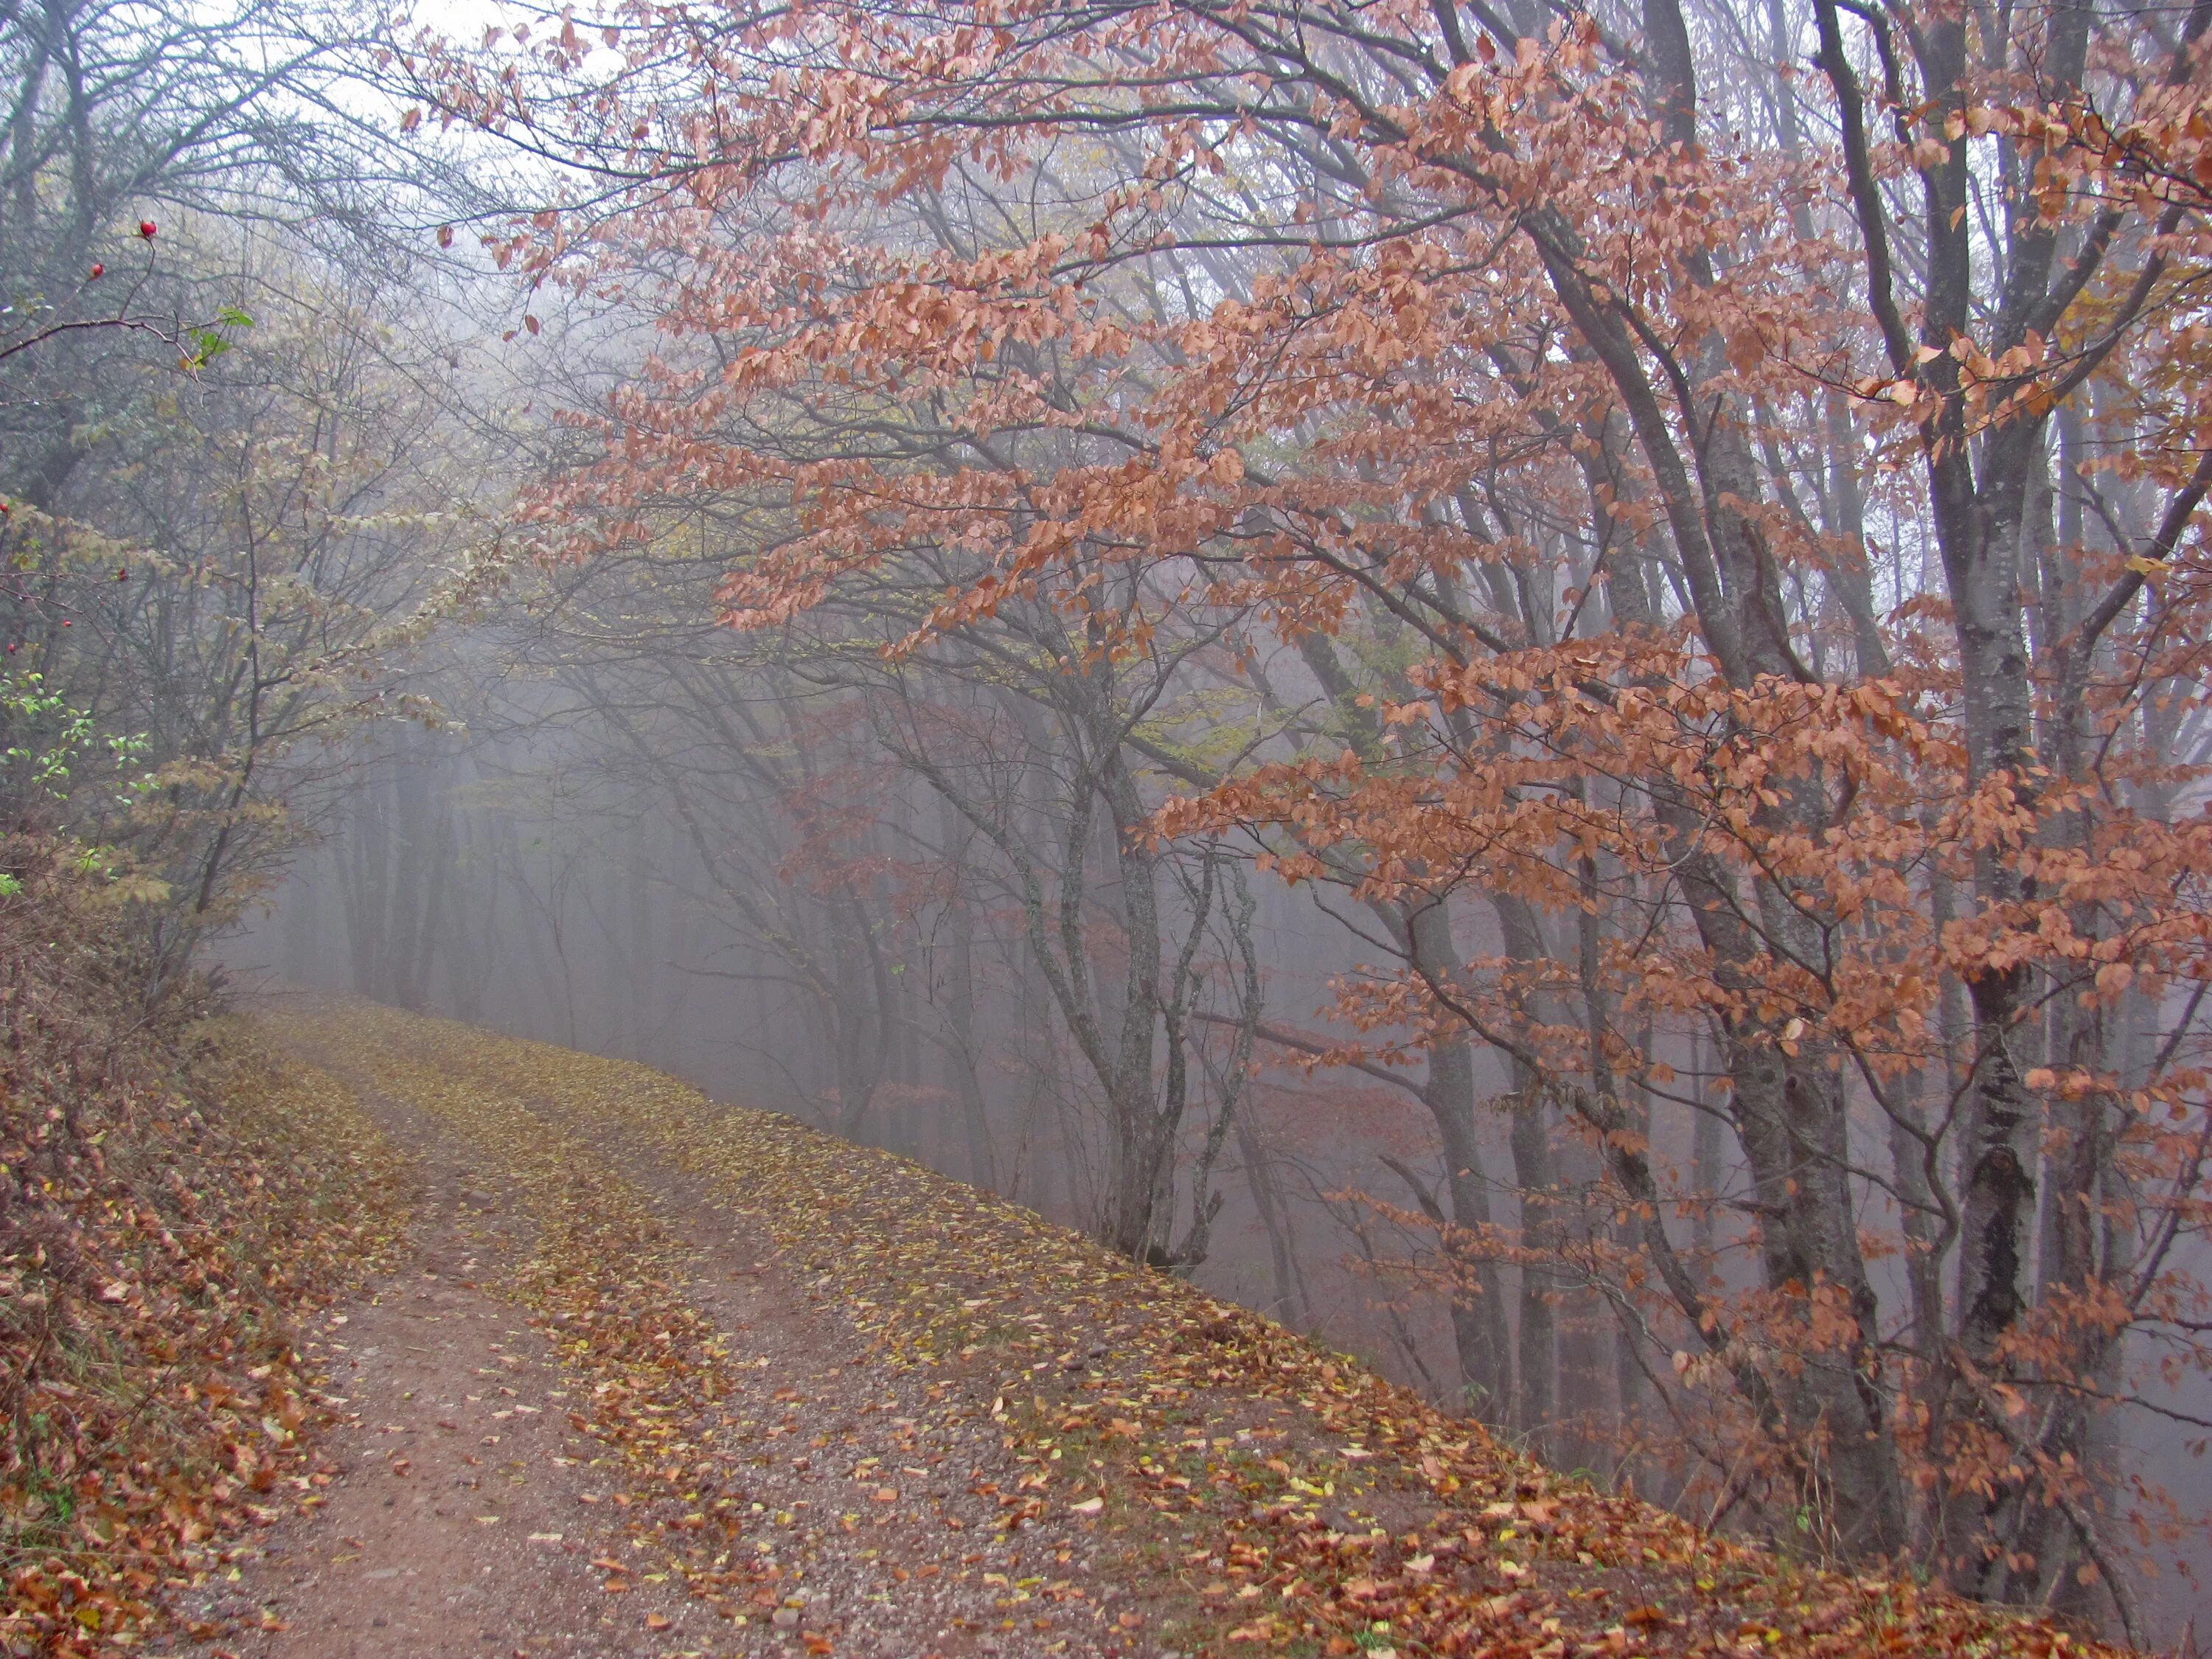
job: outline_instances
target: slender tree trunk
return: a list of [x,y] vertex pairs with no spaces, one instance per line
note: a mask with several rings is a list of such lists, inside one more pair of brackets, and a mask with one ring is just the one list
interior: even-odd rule
[[949,802],[942,807],[942,823],[953,884],[947,900],[948,949],[946,1008],[951,1042],[946,1060],[959,1109],[969,1178],[975,1186],[995,1190],[997,1179],[989,1121],[979,1070],[980,1051],[975,1018],[975,914],[964,877],[969,831]]

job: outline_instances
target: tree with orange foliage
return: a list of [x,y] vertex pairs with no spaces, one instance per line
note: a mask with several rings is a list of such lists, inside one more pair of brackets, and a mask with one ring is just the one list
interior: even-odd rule
[[[2208,1308],[2185,1259],[2205,1218],[2208,823],[2198,773],[2208,594],[2198,507],[2212,474],[2205,351],[2208,0],[2179,22],[2065,3],[1989,13],[1915,3],[1577,10],[1436,0],[1205,0],[913,8],[854,1],[776,9],[644,4],[461,53],[422,42],[405,61],[439,108],[586,171],[591,190],[495,246],[503,264],[635,305],[663,331],[663,353],[597,416],[604,451],[542,490],[530,509],[548,560],[625,545],[705,496],[751,504],[720,594],[727,623],[775,629],[920,557],[957,556],[957,579],[890,650],[910,653],[1034,596],[1092,617],[1091,570],[1140,569],[1156,600],[1094,638],[1103,659],[1179,626],[1238,641],[1262,732],[1225,758],[1153,732],[1150,759],[1183,787],[1158,831],[1247,834],[1264,863],[1395,918],[1342,1006],[1370,1036],[1361,1057],[1493,1054],[1514,1117],[1584,1148],[1616,1223],[1571,1249],[1532,1224],[1556,1177],[1524,1169],[1520,1236],[1607,1295],[1669,1409],[1723,1401],[1723,1437],[1698,1442],[1724,1493],[1801,1516],[1851,1557],[1929,1553],[1964,1591],[2088,1607],[2094,1584],[2130,1636],[2142,1623],[2115,1521],[2125,1488],[2110,1415],[2179,1407],[2142,1364],[2202,1368]],[[1670,1153],[1707,1113],[1723,1117],[1742,1170],[1725,1235],[1702,1249]],[[1470,1263],[1508,1247],[1465,1208],[1446,1221]],[[1709,1089],[1681,1086],[1693,1042],[1718,1054]]]

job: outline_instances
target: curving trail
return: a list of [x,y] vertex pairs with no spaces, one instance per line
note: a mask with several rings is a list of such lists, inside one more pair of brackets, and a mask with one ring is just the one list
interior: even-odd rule
[[766,1114],[726,1109],[648,1069],[351,1002],[268,1018],[274,1036],[352,1086],[418,1174],[406,1259],[302,1344],[342,1421],[323,1443],[341,1472],[237,1570],[178,1602],[210,1659],[384,1659],[385,1656],[1024,1655],[1473,1654],[1530,1656],[2088,1653],[2094,1645],[1886,1581],[1825,1573],[1708,1540],[1651,1508],[1554,1476],[1335,1357],[969,1188]]
[[414,1162],[419,1188],[406,1259],[303,1345],[346,1419],[327,1446],[343,1471],[312,1513],[277,1526],[258,1559],[177,1606],[189,1621],[226,1626],[202,1650],[279,1659],[364,1659],[383,1655],[690,1655],[712,1652],[1094,1655],[1159,1650],[1155,1625],[1182,1598],[1176,1584],[1103,1543],[1089,1516],[1014,1495],[1046,1486],[1007,1438],[1001,1401],[872,1356],[880,1345],[832,1311],[763,1228],[714,1203],[709,1184],[631,1132],[641,1103],[608,1093],[604,1061],[364,1006],[336,1005],[264,1022],[287,1047],[357,1088],[372,1116]]
[[619,1529],[602,1522],[610,1484],[589,1465],[593,1449],[565,1416],[574,1392],[521,1309],[486,1285],[526,1249],[532,1231],[516,1206],[501,1201],[469,1149],[426,1115],[379,1100],[381,1124],[415,1156],[414,1224],[403,1260],[367,1294],[325,1319],[304,1347],[345,1425],[325,1448],[345,1470],[310,1516],[281,1523],[234,1581],[216,1578],[177,1608],[193,1622],[236,1621],[241,1627],[210,1642],[209,1650],[341,1659],[406,1654],[564,1655],[645,1651],[629,1638],[648,1612],[685,1633],[700,1622],[686,1596],[641,1584],[653,1607],[626,1605],[617,1619],[590,1559],[623,1547]]

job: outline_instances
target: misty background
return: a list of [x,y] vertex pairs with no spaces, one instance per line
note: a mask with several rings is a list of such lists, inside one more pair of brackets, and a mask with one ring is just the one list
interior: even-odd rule
[[[1272,763],[1422,764],[1461,781],[1522,739],[1470,740],[1438,707],[1388,732],[1437,636],[1479,612],[1484,639],[1613,641],[1644,625],[1687,638],[1698,624],[1680,560],[1656,528],[1622,551],[1613,509],[1650,483],[1616,409],[1562,438],[1569,392],[1518,388],[1540,372],[1585,368],[1473,212],[1464,232],[1304,145],[1294,119],[1248,141],[1236,187],[1185,177],[1163,195],[1142,134],[803,215],[816,174],[664,225],[657,182],[482,115],[461,69],[543,75],[624,142],[623,95],[660,118],[699,94],[680,52],[646,56],[638,86],[617,87],[613,44],[557,46],[568,13],[470,6],[416,16],[342,4],[0,3],[0,620],[12,821],[73,839],[143,935],[148,999],[212,966],[245,1000],[343,994],[637,1060],[718,1097],[907,1155],[1370,1362],[1503,1441],[1725,1528],[1841,1553],[1846,1544],[1789,1472],[1746,1455],[1757,1436],[1695,1326],[1655,1291],[1621,1182],[1591,1117],[1571,1099],[1602,1081],[1641,1144],[1665,1230],[1717,1302],[1759,1310],[1763,1231],[1777,1218],[1732,1110],[1733,1038],[1702,1005],[1607,1028],[1620,988],[1688,933],[1664,873],[1616,853],[1553,854],[1571,902],[1547,903],[1482,869],[1382,891],[1349,836],[1285,878],[1279,825],[1169,831],[1160,816]],[[1367,596],[1307,628],[1255,601],[1192,604],[1185,572],[1086,551],[981,613],[937,617],[994,565],[986,549],[917,534],[825,584],[817,602],[726,626],[733,584],[799,541],[787,473],[700,465],[634,495],[605,471],[623,458],[616,407],[653,437],[805,465],[978,465],[957,418],[886,370],[879,385],[797,378],[772,410],[696,415],[687,398],[763,331],[717,333],[714,305],[786,278],[795,227],[934,270],[1057,234],[1109,199],[1144,221],[1085,301],[1112,315],[1131,362],[1109,367],[1024,342],[974,364],[964,396],[1041,385],[1103,428],[1148,375],[1172,386],[1186,326],[1300,273],[1307,237],[1418,247],[1468,317],[1505,311],[1489,355],[1430,343],[1357,371],[1375,405],[1244,446],[1261,464],[1350,495],[1380,535],[1458,549],[1436,566],[1379,557]],[[1942,659],[1921,629],[1948,600],[1917,475],[1881,449],[1876,416],[1830,389],[1765,412],[1752,473],[1791,562],[1778,629],[1812,682],[1855,686],[1887,665]],[[2065,1438],[2175,1637],[2198,1593],[2212,1407],[2201,1300],[2144,1318],[2101,1374],[2118,1393]],[[1809,0],[1580,8],[1630,88],[1650,70],[1639,41],[1676,28],[1715,143],[1815,162],[1840,148],[1835,105],[1804,69],[1835,12]],[[2018,597],[2045,668],[2066,585],[2140,561],[2185,498],[2133,464],[2172,437],[2118,386],[2133,359],[2037,430],[2023,487],[2043,585]],[[1832,1231],[1866,1242],[1885,1340],[1933,1344],[1966,1320],[1953,1255],[1915,1275],[1914,1159],[1867,1090],[1834,1084],[1847,1173]],[[2178,672],[2112,717],[2146,770],[2115,787],[2145,823],[2200,819],[2211,733],[2199,685]],[[1966,1593],[2033,1601],[2094,1623],[2109,1613],[2051,1522],[2015,1484],[1996,1515],[2025,1565],[2003,1553],[1958,1571]],[[2023,1132],[2020,1276],[2041,1295],[2059,1258],[2072,1146],[2054,1090]],[[1422,1000],[1465,972],[1492,986],[1536,984],[1565,1090]],[[2187,1066],[2204,1047],[2199,1003],[2171,988],[2120,1004],[2095,1036],[2114,1078]],[[2206,73],[2155,9],[2090,7],[2108,105],[2142,91],[2136,65]],[[1535,52],[1551,25],[1541,8],[1412,8],[1399,21],[1439,68],[1462,13]],[[1037,477],[1124,452],[1044,420],[994,437]],[[2178,1170],[2172,1273],[2202,1297],[2202,1149]],[[1470,425],[1431,441],[1391,424],[1407,386],[1443,386]],[[2157,1182],[2113,1152],[2094,1172],[2100,1196],[2155,1231]],[[1963,1189],[1976,1165],[1968,1129],[1940,1115],[1923,1161]],[[1955,1061],[1972,1025],[1956,976],[1929,994],[1934,1044]],[[2041,63],[2048,18],[1984,19],[2001,61]],[[2019,1022],[2031,1060],[2089,1039],[2039,1003]],[[1933,257],[1901,179],[1885,177],[1905,265]],[[550,242],[604,232],[592,280],[558,281]],[[1996,306],[1993,209],[1974,230],[1978,304]],[[1462,469],[1413,508],[1389,469]],[[1806,240],[1856,234],[1831,199],[1802,209]],[[2152,273],[2168,270],[2143,227],[2106,239]],[[1388,53],[1334,67],[1384,88],[1400,71]],[[1873,25],[1849,46],[1869,85],[1879,70]],[[1977,179],[2015,164],[1978,132]],[[589,538],[596,514],[623,532],[578,550],[546,527]],[[1950,1085],[1931,1061],[1912,1075],[1939,1109]],[[668,119],[667,177],[696,161]],[[1637,780],[1594,792],[1625,821]],[[2185,404],[2193,377],[2142,348]],[[1904,1310],[1932,1299],[1942,1331],[1917,1331]],[[2202,308],[2177,280],[2175,331]]]

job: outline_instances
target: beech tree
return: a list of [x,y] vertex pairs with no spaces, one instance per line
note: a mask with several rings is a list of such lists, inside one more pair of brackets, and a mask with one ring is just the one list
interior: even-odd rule
[[[735,515],[732,502],[701,496],[701,512],[668,514],[648,546],[526,583],[499,631],[498,657],[543,673],[556,690],[520,695],[503,714],[483,703],[469,724],[582,757],[610,791],[664,804],[716,912],[750,956],[700,969],[706,977],[787,988],[819,1035],[824,1122],[898,1146],[918,1090],[946,1091],[969,1175],[988,1185],[999,1174],[986,1073],[1010,1066],[1030,1073],[1030,1107],[1015,1135],[1048,1134],[1097,1233],[1130,1255],[1188,1267],[1206,1259],[1219,1201],[1213,1182],[1248,1076],[1260,994],[1246,869],[1224,846],[1152,846],[1146,832],[1161,792],[1140,778],[1144,745],[1185,662],[1215,644],[1202,632],[1139,657],[1085,664],[1087,632],[1049,604],[1020,605],[908,661],[884,661],[880,645],[908,633],[947,584],[946,568],[921,560],[789,631],[749,636],[712,629],[702,615],[722,568],[714,520]],[[978,1027],[979,974],[1034,998],[1010,1051]]]
[[[1185,787],[1148,833],[1247,838],[1257,862],[1293,881],[1340,884],[1380,918],[1373,970],[1341,986],[1361,1064],[1486,1054],[1530,1155],[1512,1228],[1480,1212],[1478,1180],[1437,1206],[1472,1310],[1498,1308],[1486,1262],[1535,1263],[1607,1298],[1648,1384],[1731,1504],[1770,1504],[1856,1558],[1929,1553],[1964,1591],[2140,1613],[2118,1522],[2149,1514],[2102,1424],[2115,1412],[2177,1410],[2146,1365],[2202,1369],[2204,1292],[2185,1267],[2205,1199],[2203,685],[2205,149],[2204,5],[2179,20],[2070,3],[1996,12],[1913,5],[1561,10],[1441,3],[1015,3],[986,9],[638,7],[459,52],[424,41],[402,64],[439,108],[588,173],[579,203],[493,240],[502,264],[634,306],[663,331],[663,355],[589,419],[605,449],[540,490],[527,514],[547,562],[604,557],[705,493],[743,491],[764,515],[730,558],[717,604],[735,628],[782,629],[952,549],[961,562],[895,655],[1042,603],[1089,627],[1091,662],[1128,661],[1178,629],[1241,650],[1266,729],[1227,757],[1152,757]],[[1547,1231],[1548,1123],[1589,1161],[1610,1227]],[[1677,1172],[1696,1121],[1726,1126],[1742,1188]],[[1096,603],[1125,567],[1161,599],[1132,613]],[[1447,1185],[1475,1167],[1446,1133]],[[1299,665],[1269,678],[1268,635]]]

